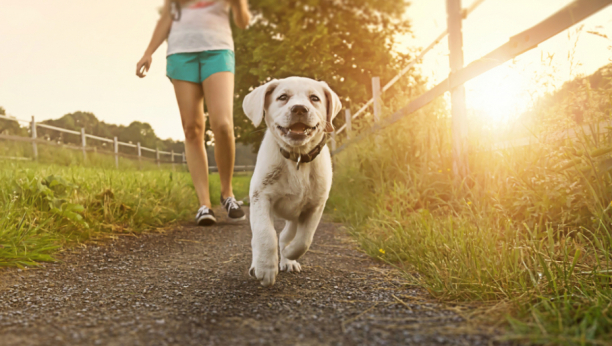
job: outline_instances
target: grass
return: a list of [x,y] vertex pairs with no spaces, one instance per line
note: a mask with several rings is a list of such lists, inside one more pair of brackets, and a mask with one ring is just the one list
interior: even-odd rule
[[[338,220],[347,223],[367,254],[403,268],[408,278],[424,287],[437,299],[453,302],[476,302],[490,306],[483,319],[493,322],[505,321],[507,332],[502,338],[538,344],[588,345],[608,344],[612,336],[612,136],[612,128],[594,128],[596,135],[583,134],[575,141],[563,141],[499,151],[488,150],[492,146],[481,138],[471,138],[469,159],[470,173],[465,179],[456,179],[451,172],[450,121],[444,105],[440,101],[417,115],[348,149],[335,158],[335,178],[328,206]],[[592,121],[609,118],[612,113],[609,103],[589,113]]]
[[[192,219],[198,204],[189,173],[177,165],[177,171],[170,170],[169,164],[160,170],[154,165],[148,165],[139,170],[133,169],[138,164],[122,159],[122,169],[114,169],[114,158],[102,157],[89,161],[89,166],[73,165],[75,154],[62,151],[57,156],[64,157],[64,165],[6,160],[0,161],[0,266],[31,266],[43,261],[54,261],[53,255],[65,248],[81,243],[103,239],[118,233],[138,233],[163,227],[175,222]],[[234,178],[234,191],[238,199],[247,196],[250,177],[242,175]],[[212,201],[218,203],[220,187],[218,174],[211,174],[210,187]]]

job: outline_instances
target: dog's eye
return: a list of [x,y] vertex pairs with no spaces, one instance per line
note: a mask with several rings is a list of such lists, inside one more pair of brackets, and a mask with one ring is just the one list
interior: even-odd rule
[[288,100],[288,96],[287,94],[283,94],[281,95],[276,99],[279,101],[286,101]]
[[319,102],[320,100],[320,98],[319,97],[315,95],[311,95],[310,98],[311,101],[314,102]]

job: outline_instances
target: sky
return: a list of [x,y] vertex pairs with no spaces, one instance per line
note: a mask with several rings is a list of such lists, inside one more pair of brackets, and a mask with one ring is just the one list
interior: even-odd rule
[[[33,115],[39,120],[57,118],[74,111],[89,111],[105,122],[127,125],[133,121],[149,122],[161,138],[184,139],[172,86],[165,76],[165,44],[154,54],[152,69],[145,79],[135,77],[135,66],[147,45],[158,17],[157,10],[162,0],[98,1],[66,0],[0,0],[0,105],[11,115],[21,119],[29,119]],[[543,73],[550,73],[553,87],[580,74],[589,74],[609,62],[612,57],[610,40],[586,32],[597,31],[612,38],[612,7],[609,7],[568,30],[558,35],[510,63],[497,68],[466,84],[468,107],[495,121],[505,121],[528,107],[531,91],[544,81]],[[464,52],[466,64],[504,43],[512,36],[536,24],[567,4],[572,0],[487,0],[463,22]],[[445,0],[413,0],[404,17],[412,22],[414,37],[402,37],[399,51],[408,47],[426,47],[446,26]],[[448,76],[448,42],[444,40],[426,56],[420,67],[422,73],[430,78],[431,84]],[[554,54],[553,64],[543,67],[540,57]],[[568,53],[577,41],[575,52],[568,59]],[[472,0],[463,0],[463,7],[468,6]],[[580,25],[584,25],[580,34],[575,31]]]

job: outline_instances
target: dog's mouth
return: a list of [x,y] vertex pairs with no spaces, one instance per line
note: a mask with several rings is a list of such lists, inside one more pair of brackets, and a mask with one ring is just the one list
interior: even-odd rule
[[277,127],[285,137],[286,136],[291,139],[297,140],[304,139],[310,136],[315,132],[319,125],[319,124],[315,125],[314,127],[310,127],[305,124],[301,123],[296,123],[288,127],[283,127],[277,124]]

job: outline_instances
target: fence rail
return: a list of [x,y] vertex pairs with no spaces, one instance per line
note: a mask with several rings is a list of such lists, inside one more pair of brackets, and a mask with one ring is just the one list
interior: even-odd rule
[[[115,163],[118,168],[119,165],[119,157],[142,159],[154,161],[159,165],[162,163],[186,163],[184,152],[180,153],[171,152],[150,148],[144,147],[139,143],[134,144],[118,141],[117,137],[112,139],[97,136],[85,133],[85,129],[83,127],[80,132],[50,125],[36,122],[33,115],[31,121],[0,115],[0,119],[3,119],[20,123],[25,123],[30,125],[30,137],[0,134],[0,139],[12,141],[29,142],[33,144],[33,159],[37,159],[38,155],[38,144],[52,145],[75,150],[82,150],[85,159],[87,151],[93,151],[115,155]],[[81,146],[57,142],[38,138],[36,128],[42,128],[68,134],[76,135],[81,137]],[[91,139],[113,144],[113,151],[103,150],[91,146],[87,146],[87,139]],[[119,146],[132,148],[136,148],[137,152],[135,155],[119,152]],[[157,154],[155,159],[143,156],[141,151],[147,151]],[[162,160],[161,155],[171,156],[169,160]],[[176,157],[181,158],[180,162],[176,162]]]
[[[451,74],[443,81],[419,96],[402,108],[386,118],[375,122],[371,127],[354,136],[350,134],[351,121],[364,112],[380,95],[380,90],[373,90],[373,97],[353,115],[347,109],[346,123],[333,133],[332,150],[332,155],[336,155],[351,145],[360,141],[371,134],[381,130],[412,114],[446,92],[453,91],[451,96],[453,125],[453,167],[456,175],[460,173],[460,165],[467,165],[462,147],[467,135],[466,123],[462,116],[465,112],[465,93],[454,94],[456,88],[463,88],[464,83],[501,64],[519,55],[536,47],[544,41],[612,4],[612,0],[576,0],[566,6],[538,24],[512,37],[504,44],[463,68],[463,62],[461,20],[466,18],[477,7],[485,0],[475,0],[470,6],[459,11],[461,0],[447,0],[448,28],[442,33],[395,77],[383,87],[382,92],[388,90],[392,84],[397,82],[408,70],[450,32],[454,35],[449,40]],[[340,147],[336,148],[338,135],[346,130],[346,140]],[[511,145],[508,143],[496,145],[496,148]],[[514,142],[518,145],[532,139],[520,139],[524,142]],[[379,117],[375,113],[374,120]]]
[[[0,134],[0,139],[5,140],[23,142],[30,142],[33,146],[33,158],[24,157],[0,156],[0,159],[21,160],[28,160],[37,159],[38,153],[37,144],[51,145],[74,150],[82,150],[85,159],[86,153],[92,151],[105,154],[114,155],[116,168],[119,166],[119,157],[156,162],[158,166],[162,163],[181,164],[186,164],[186,157],[184,152],[162,151],[156,148],[155,149],[142,146],[139,142],[135,144],[118,141],[117,136],[112,139],[85,133],[84,127],[79,132],[45,124],[36,123],[33,115],[31,121],[0,115],[0,119],[4,119],[21,123],[25,123],[30,125],[30,137]],[[36,130],[37,127],[80,136],[81,138],[81,146],[57,142],[38,138]],[[87,146],[87,139],[91,139],[113,144],[113,150],[106,150],[91,146]],[[234,167],[234,172],[251,172],[255,169],[253,165],[238,165]],[[122,146],[136,149],[136,154],[132,154],[119,152],[119,146]],[[143,151],[155,153],[155,158],[147,157],[141,154]],[[209,166],[209,172],[218,172],[217,166]],[[161,155],[171,156],[169,160],[162,159]],[[180,161],[175,160],[178,157]]]
[[[432,42],[413,59],[394,77],[380,90],[381,95],[389,89],[416,64],[424,58],[426,54],[448,35],[448,30],[446,29],[441,33],[440,33],[436,39]],[[349,118],[347,120],[341,127],[336,130],[336,134],[339,134],[348,129],[350,132],[350,123],[352,119],[355,119],[362,114],[374,103],[375,98],[374,96],[366,102],[358,111]],[[462,15],[465,20],[477,7],[486,0],[475,0],[473,3],[462,11]]]

